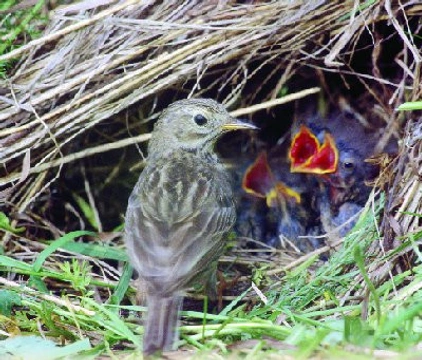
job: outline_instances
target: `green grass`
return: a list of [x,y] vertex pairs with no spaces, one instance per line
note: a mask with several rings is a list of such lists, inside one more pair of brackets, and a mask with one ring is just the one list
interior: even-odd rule
[[422,110],[422,101],[417,101],[413,102],[406,102],[400,105],[397,109],[399,111],[411,111]]
[[[414,358],[422,355],[417,346],[422,341],[422,268],[419,257],[411,270],[397,273],[375,285],[369,272],[370,266],[377,263],[381,266],[397,254],[371,256],[367,249],[377,238],[372,214],[368,211],[345,241],[344,246],[333,254],[328,261],[320,265],[315,257],[296,268],[276,276],[270,276],[256,264],[250,266],[260,272],[257,288],[262,288],[267,301],[263,303],[251,286],[234,299],[218,314],[184,310],[182,317],[190,323],[181,327],[181,348],[196,349],[202,358],[213,357],[217,353],[225,357],[232,356],[250,358],[266,356],[277,358],[342,357],[364,359],[385,354]],[[146,308],[134,305],[134,291],[130,286],[131,270],[123,247],[102,244],[93,232],[76,231],[53,241],[46,241],[44,250],[40,251],[31,263],[7,255],[0,256],[0,274],[5,278],[12,275],[34,290],[4,282],[0,292],[1,334],[33,335],[41,347],[40,328],[46,339],[44,345],[46,349],[52,346],[51,339],[57,344],[80,344],[72,348],[65,348],[70,353],[97,356],[134,356],[140,354],[143,328],[139,323],[138,312],[144,312]],[[110,262],[120,266],[119,275],[112,280],[101,277]],[[403,238],[401,250],[412,248],[421,237],[421,233]],[[69,253],[84,255],[77,260],[70,258],[64,260],[57,255]],[[0,358],[2,349],[4,341],[0,341]],[[83,237],[90,242],[79,242]],[[80,305],[81,309],[68,304]]]
[[[19,47],[33,39],[39,37],[48,20],[47,16],[43,14],[42,9],[46,0],[40,0],[34,5],[24,7],[15,11],[9,11],[22,2],[13,0],[5,0],[0,2],[0,26],[0,55],[5,54],[18,47]],[[0,77],[5,78],[6,74],[13,66],[16,61],[11,61],[0,61]]]

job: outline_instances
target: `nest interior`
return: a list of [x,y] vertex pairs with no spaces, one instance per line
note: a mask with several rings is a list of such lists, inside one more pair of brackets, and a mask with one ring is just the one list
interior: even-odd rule
[[[321,1],[275,2],[192,2],[85,1],[55,10],[43,36],[5,55],[0,59],[20,59],[10,76],[1,82],[0,113],[1,206],[15,227],[24,226],[26,230],[19,239],[56,238],[70,230],[95,227],[101,232],[110,233],[121,225],[129,193],[139,174],[153,123],[162,109],[175,100],[188,97],[211,97],[223,103],[237,114],[243,114],[263,129],[256,141],[275,143],[290,127],[299,106],[324,100],[325,106],[338,107],[341,100],[356,109],[372,126],[380,129],[380,147],[391,139],[399,139],[400,151],[396,159],[390,163],[382,182],[386,193],[386,204],[380,224],[385,246],[392,248],[397,237],[420,229],[420,219],[409,214],[420,214],[421,124],[419,114],[394,111],[402,102],[421,99],[421,5],[414,1],[392,2]],[[3,248],[10,253],[16,250],[16,234],[5,232],[3,236]],[[249,140],[240,137],[224,150],[227,157],[242,149]],[[94,219],[90,221],[82,209],[84,202],[91,208]]]

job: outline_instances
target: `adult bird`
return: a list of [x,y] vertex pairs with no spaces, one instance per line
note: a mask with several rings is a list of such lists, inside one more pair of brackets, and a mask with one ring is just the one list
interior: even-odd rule
[[126,215],[125,240],[130,259],[146,287],[146,296],[148,308],[143,341],[143,353],[148,355],[174,349],[178,338],[177,324],[185,290],[198,281],[204,282],[209,288],[209,292],[215,291],[215,273],[217,262],[225,247],[225,236],[233,226],[236,217],[232,191],[228,174],[214,152],[214,144],[221,135],[228,131],[240,129],[257,129],[252,125],[232,118],[222,105],[210,99],[189,99],[175,102],[164,111],[155,125],[148,148],[147,164],[140,176],[129,199]]

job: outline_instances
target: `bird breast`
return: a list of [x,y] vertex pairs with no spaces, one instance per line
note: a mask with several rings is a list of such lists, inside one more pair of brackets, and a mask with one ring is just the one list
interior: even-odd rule
[[144,170],[130,198],[126,219],[126,238],[130,256],[136,253],[132,260],[140,275],[150,283],[159,292],[185,288],[192,280],[200,275],[208,265],[219,257],[224,247],[224,234],[228,232],[235,222],[235,210],[231,187],[224,168],[220,163],[191,154],[179,154],[161,159],[156,158]]
[[174,224],[180,223],[197,216],[200,212],[207,212],[207,206],[213,207],[212,203],[223,208],[232,206],[232,191],[225,170],[220,163],[208,161],[190,154],[185,154],[155,161],[154,164],[148,165],[144,171],[142,191],[142,205],[144,212],[153,219],[164,222],[170,227]]

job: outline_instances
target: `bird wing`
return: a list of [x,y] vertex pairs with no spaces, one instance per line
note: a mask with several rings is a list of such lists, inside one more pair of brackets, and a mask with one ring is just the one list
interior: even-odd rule
[[235,219],[235,209],[233,204],[231,187],[221,165],[212,166],[206,161],[193,155],[186,155],[172,159],[165,159],[145,168],[130,198],[126,219],[126,241],[132,262],[142,277],[159,293],[172,292],[186,288],[209,270],[210,264],[218,259],[224,248],[224,236],[233,226]]

